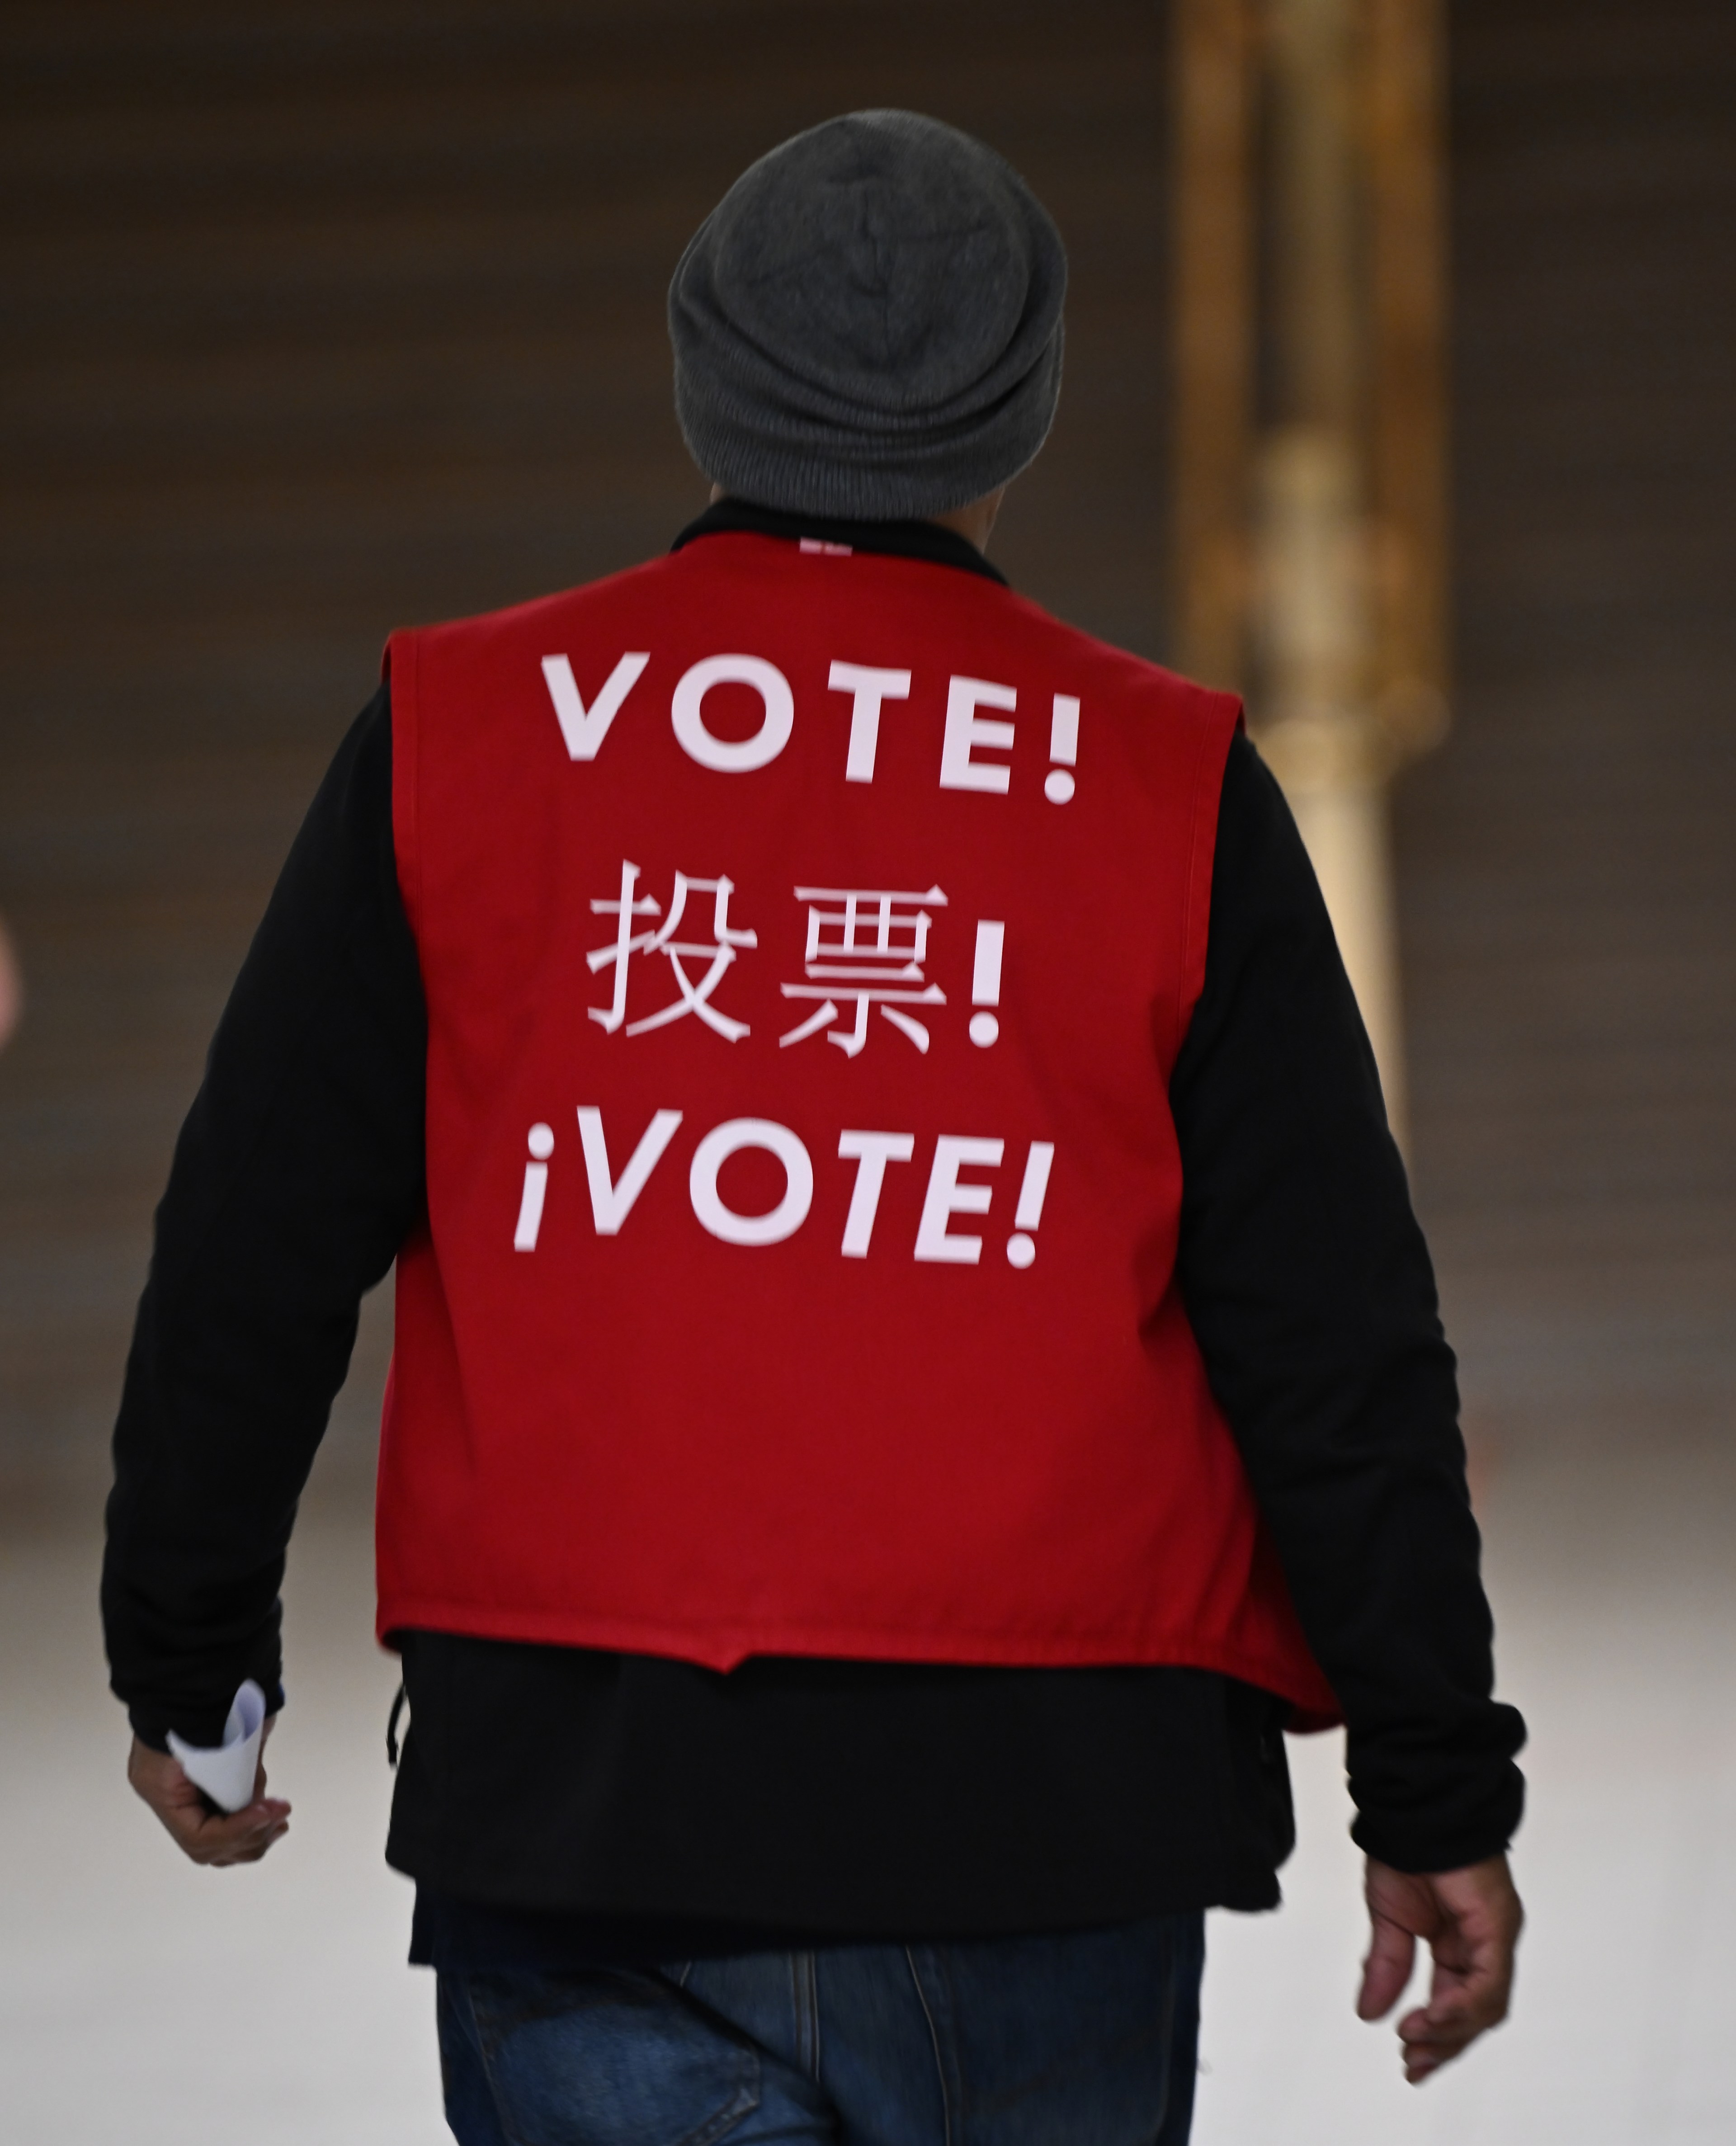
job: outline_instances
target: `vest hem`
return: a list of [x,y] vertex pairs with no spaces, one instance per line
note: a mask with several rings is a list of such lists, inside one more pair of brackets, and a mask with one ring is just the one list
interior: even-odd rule
[[381,1600],[376,1627],[382,1645],[399,1629],[427,1629],[486,1639],[574,1647],[668,1658],[727,1674],[752,1657],[770,1656],[988,1668],[1177,1667],[1210,1670],[1270,1691],[1295,1709],[1295,1727],[1309,1731],[1339,1725],[1343,1715],[1328,1685],[1262,1650],[1170,1632],[966,1632],[953,1623],[942,1637],[880,1625],[762,1620],[705,1629],[583,1613],[516,1609],[408,1595]]

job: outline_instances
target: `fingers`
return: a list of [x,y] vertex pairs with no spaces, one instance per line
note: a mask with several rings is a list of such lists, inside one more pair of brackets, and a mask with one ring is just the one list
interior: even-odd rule
[[175,1799],[152,1804],[162,1824],[191,1860],[208,1867],[224,1867],[238,1862],[258,1860],[288,1829],[290,1806],[276,1799],[257,1799],[236,1814],[215,1814],[194,1791],[193,1801]]
[[1433,2005],[1409,2013],[1399,2023],[1398,2031],[1407,2082],[1418,2084],[1436,2069],[1461,2054],[1472,2042],[1504,2016],[1505,2006],[1492,2010],[1479,2004],[1469,2004],[1461,2009],[1436,2008]]
[[[1397,2027],[1407,2080],[1418,2084],[1506,2017],[1510,2000],[1515,1944],[1524,1918],[1504,1857],[1456,1871],[1401,1881],[1425,1897],[1420,1900],[1389,1883],[1399,1874],[1388,1872],[1379,1884],[1370,1866],[1370,1912],[1375,1912],[1377,1899],[1395,1908],[1413,1930],[1428,1936],[1434,1964],[1429,2002],[1404,2015]],[[1374,1964],[1371,1951],[1369,1974],[1364,1977],[1364,1993]]]
[[206,1867],[228,1867],[237,1864],[258,1861],[288,1829],[289,1808],[286,1803],[258,1800],[236,1814],[215,1816],[202,1810],[189,1821],[185,1813],[159,1814],[168,1830],[190,1859]]
[[265,1769],[259,1769],[254,1799],[242,1810],[230,1814],[215,1811],[171,1755],[154,1751],[135,1739],[127,1769],[130,1783],[188,1859],[204,1867],[221,1867],[258,1861],[287,1830],[291,1808],[286,1800],[265,1797]]
[[1438,1917],[1424,1881],[1369,1859],[1366,1866],[1364,1889],[1371,1929],[1371,1942],[1356,2007],[1359,2017],[1370,2020],[1384,2016],[1399,1998],[1413,1972],[1417,1938],[1432,1936]]
[[1412,1933],[1386,1917],[1375,1913],[1372,1917],[1370,1948],[1364,1964],[1362,1979],[1356,2005],[1357,2015],[1366,2021],[1384,2017],[1396,2002],[1411,1978],[1415,1956],[1415,1940]]

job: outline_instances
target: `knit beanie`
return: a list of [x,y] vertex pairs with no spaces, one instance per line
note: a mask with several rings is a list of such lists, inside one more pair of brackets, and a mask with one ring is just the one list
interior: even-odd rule
[[677,419],[700,470],[729,493],[768,507],[841,518],[883,520],[927,517],[962,506],[997,488],[1034,460],[1052,423],[1061,373],[1066,257],[1055,223],[1019,176],[991,149],[950,126],[913,112],[873,110],[836,118],[789,140],[749,167],[701,226],[681,258],[668,294]]

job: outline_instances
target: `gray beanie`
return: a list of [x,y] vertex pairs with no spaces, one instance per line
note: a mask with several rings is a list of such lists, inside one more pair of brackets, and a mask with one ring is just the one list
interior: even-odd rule
[[680,260],[668,294],[678,420],[701,471],[729,492],[768,507],[836,517],[880,520],[931,516],[970,502],[1017,474],[1038,454],[1051,424],[1060,386],[1066,257],[1054,222],[1018,175],[995,152],[958,130],[915,113],[886,110],[839,117],[786,142],[748,168],[700,228]]

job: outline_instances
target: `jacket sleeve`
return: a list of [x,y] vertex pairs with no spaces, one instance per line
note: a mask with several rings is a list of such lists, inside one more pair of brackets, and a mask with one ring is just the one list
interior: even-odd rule
[[153,1256],[135,1329],[117,1428],[101,1601],[113,1685],[142,1737],[161,1748],[170,1727],[197,1744],[217,1743],[237,1684],[250,1674],[282,1705],[279,1589],[296,1506],[349,1363],[362,1294],[382,1279],[422,1206],[426,1017],[416,952],[398,892],[392,840],[390,706],[383,686],[346,737],[300,831],[217,1030],[156,1218]]
[[1185,1182],[1178,1271],[1214,1390],[1233,1429],[1309,1639],[1345,1713],[1355,1839],[1379,1859],[1413,1872],[1457,1868],[1503,1849],[1521,1815],[1520,1716],[1493,1699],[1492,1622],[1479,1576],[1479,1540],[1467,1491],[1453,1356],[1442,1332],[1430,1261],[1386,1119],[1372,1055],[1308,857],[1277,785],[1248,741],[1238,737],[1225,771],[1212,892],[1205,985],[1170,1083]]

